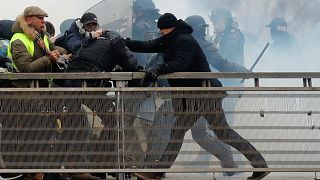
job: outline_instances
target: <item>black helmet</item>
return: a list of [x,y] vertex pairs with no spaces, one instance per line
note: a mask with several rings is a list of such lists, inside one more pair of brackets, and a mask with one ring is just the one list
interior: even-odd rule
[[287,26],[287,23],[284,18],[278,17],[277,17],[273,18],[273,20],[267,25],[266,26],[266,27],[275,28],[278,26]]
[[217,19],[224,18],[228,19],[227,20],[227,22],[232,23],[233,19],[232,13],[231,12],[228,8],[222,7],[218,7],[214,9],[213,9],[209,17],[210,17],[210,20],[213,21]]
[[202,16],[198,15],[194,15],[187,17],[185,20],[185,22],[189,24],[193,29],[193,30],[197,31],[202,30],[209,26],[210,25],[206,24],[205,20]]
[[155,3],[151,0],[136,0],[134,3],[133,7],[134,11],[150,10],[156,10]]

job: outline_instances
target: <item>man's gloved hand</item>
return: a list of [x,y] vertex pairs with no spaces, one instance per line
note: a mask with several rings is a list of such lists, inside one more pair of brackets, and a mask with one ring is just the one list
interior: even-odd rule
[[118,37],[112,40],[112,44],[113,48],[118,49],[124,49],[125,47],[125,39],[122,38],[122,37]]
[[15,68],[11,62],[6,62],[5,61],[4,66],[9,72],[15,73],[18,72],[16,68]]
[[145,75],[143,81],[143,86],[147,87],[148,85],[149,87],[149,84],[157,80],[157,79],[159,73],[158,66],[154,66],[154,67],[149,68],[145,70]]
[[158,67],[152,67],[145,70],[145,75],[144,79],[150,80],[152,81],[156,81],[158,76],[159,70],[158,72]]
[[112,71],[113,72],[123,72],[123,68],[121,66],[117,65],[116,65]]
[[130,49],[130,42],[132,42],[130,38],[126,37],[128,38],[124,39],[124,42],[126,46]]

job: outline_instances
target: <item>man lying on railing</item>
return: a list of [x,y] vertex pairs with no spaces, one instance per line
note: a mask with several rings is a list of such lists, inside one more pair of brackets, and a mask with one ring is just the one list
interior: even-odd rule
[[[133,55],[123,44],[119,43],[120,34],[112,31],[103,31],[100,29],[96,15],[92,13],[85,13],[81,18],[74,21],[66,35],[57,40],[61,45],[73,54],[73,60],[69,62],[68,68],[65,72],[106,72],[119,71],[134,72],[139,70],[137,59]],[[88,86],[91,87],[110,86],[109,81],[93,80],[88,81]],[[66,80],[64,85],[68,87],[81,86],[82,81],[76,80]]]

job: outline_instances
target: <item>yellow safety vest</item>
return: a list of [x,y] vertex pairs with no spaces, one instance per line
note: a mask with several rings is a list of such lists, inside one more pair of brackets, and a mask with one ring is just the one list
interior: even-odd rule
[[[29,53],[33,58],[34,52],[34,44],[33,40],[26,35],[22,33],[15,33],[11,39],[9,44],[7,57],[12,59],[11,46],[13,41],[18,40],[22,41]],[[49,49],[49,40],[46,34],[44,37],[44,42],[47,49]]]

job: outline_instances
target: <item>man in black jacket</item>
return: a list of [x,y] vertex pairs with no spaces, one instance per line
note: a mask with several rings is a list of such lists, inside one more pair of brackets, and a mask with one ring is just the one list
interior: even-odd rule
[[[104,31],[102,36],[94,40],[89,41],[86,45],[81,47],[78,52],[74,60],[70,61],[68,67],[67,72],[111,72],[117,67],[121,67],[121,70],[129,72],[134,72],[139,70],[138,68],[137,60],[129,50],[124,45],[123,47],[118,43],[120,36],[118,33],[110,31]],[[67,80],[64,86],[81,86],[81,81],[75,80]],[[99,86],[109,86],[105,84],[101,84],[102,81],[90,80],[92,81],[88,81],[88,86],[94,87]]]
[[[158,75],[176,72],[210,72],[209,65],[203,52],[200,46],[191,34],[193,30],[188,24],[181,20],[179,20],[172,14],[166,13],[158,19],[158,27],[163,36],[159,38],[149,41],[135,41],[127,40],[126,44],[132,51],[148,53],[163,53],[164,59],[164,63],[152,67],[146,70],[146,75],[145,80],[154,80]],[[246,140],[242,138],[239,134],[229,127],[225,118],[222,106],[222,102],[225,92],[215,92],[215,98],[210,99],[194,98],[177,98],[172,100],[175,113],[180,111],[185,112],[204,112],[203,116],[208,120],[210,127],[216,134],[219,139],[232,146],[239,151],[250,161],[252,166],[256,168],[266,168],[267,164],[261,154]],[[160,160],[160,165],[163,161],[166,165],[159,166],[162,168],[170,168],[174,162],[182,145],[185,133],[192,127],[195,122],[201,115],[192,116],[188,115],[176,116],[176,121],[171,133],[171,139],[165,151]],[[202,80],[168,80],[171,87],[202,87]],[[155,179],[161,179],[161,174],[155,173],[139,173],[138,176],[146,179],[150,178]],[[249,179],[261,179],[269,173],[263,172],[255,172]],[[212,79],[211,84],[216,87],[222,87],[221,83],[216,79]],[[210,107],[200,107],[201,101],[208,103]],[[191,102],[195,102],[195,108],[187,105]],[[168,153],[173,151],[178,152],[174,154]],[[205,112],[217,112],[210,114]]]

